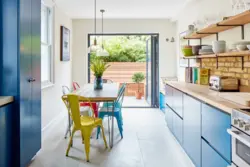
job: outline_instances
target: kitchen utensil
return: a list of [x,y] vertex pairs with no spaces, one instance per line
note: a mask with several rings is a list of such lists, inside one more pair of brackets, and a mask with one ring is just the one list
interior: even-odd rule
[[242,105],[249,107],[250,107],[250,93],[240,92],[235,93],[237,92],[233,93],[220,93],[219,96],[225,99],[233,102]]
[[192,51],[193,55],[198,55],[199,54],[199,50],[200,50],[202,46],[200,45],[195,45],[197,46],[192,46]]
[[247,47],[250,51],[250,45],[247,45]]
[[183,45],[182,48],[192,48],[192,46],[188,45]]
[[218,91],[239,91],[239,82],[237,78],[226,77],[218,76],[211,76],[209,80],[210,89]]
[[192,56],[193,55],[192,50],[192,48],[182,48],[182,52],[185,57],[190,56]]
[[234,43],[232,44],[234,45],[250,45],[250,41],[239,41]]
[[213,41],[212,44],[213,48],[213,52],[217,54],[220,53],[224,53],[226,50],[226,42],[224,41]]
[[212,49],[200,49],[199,52],[200,55],[215,54],[214,53]]
[[194,25],[188,25],[188,30],[193,31],[194,31],[195,27]]
[[236,45],[237,50],[239,51],[243,51],[247,50],[247,45],[241,44],[240,45]]
[[202,46],[201,50],[202,49],[212,49],[212,45],[206,45]]

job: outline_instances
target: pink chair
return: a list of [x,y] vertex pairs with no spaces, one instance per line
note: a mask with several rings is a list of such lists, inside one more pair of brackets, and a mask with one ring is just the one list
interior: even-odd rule
[[[94,111],[95,116],[97,119],[98,115],[98,104],[96,103],[92,103],[92,107]],[[80,87],[78,83],[77,82],[73,82],[73,89],[75,90],[80,89]],[[80,106],[82,107],[86,106],[90,106],[90,103],[82,102],[80,102]]]

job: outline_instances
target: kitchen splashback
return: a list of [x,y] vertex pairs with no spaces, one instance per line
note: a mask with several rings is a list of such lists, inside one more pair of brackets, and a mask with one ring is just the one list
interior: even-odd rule
[[[210,69],[210,75],[227,76],[231,77],[235,77],[239,79],[242,92],[243,91],[249,91],[250,93],[250,56],[244,56],[244,68],[242,71],[242,62],[241,57],[226,57],[218,58],[218,70],[216,67],[216,58],[208,58],[202,59],[202,67]],[[198,67],[200,64],[200,62],[198,62]]]

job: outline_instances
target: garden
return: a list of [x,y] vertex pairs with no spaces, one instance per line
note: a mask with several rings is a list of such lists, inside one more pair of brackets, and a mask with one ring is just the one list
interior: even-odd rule
[[[149,36],[143,36],[104,36],[102,40],[102,36],[97,36],[97,41],[99,45],[102,45],[102,41],[104,47],[108,52],[110,56],[104,57],[97,57],[95,53],[91,53],[90,60],[92,63],[97,60],[101,60],[107,63],[109,67],[107,69],[103,74],[103,78],[111,80],[114,82],[123,83],[127,83],[127,88],[124,96],[136,96],[139,100],[145,93],[145,88],[146,66],[146,42]],[[93,82],[95,78],[91,70],[91,82]],[[93,42],[95,36],[91,36],[91,41]]]

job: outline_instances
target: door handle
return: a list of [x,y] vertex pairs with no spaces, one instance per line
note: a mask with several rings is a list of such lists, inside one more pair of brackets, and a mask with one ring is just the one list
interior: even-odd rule
[[29,77],[28,82],[35,82],[37,80],[34,78],[30,78]]

